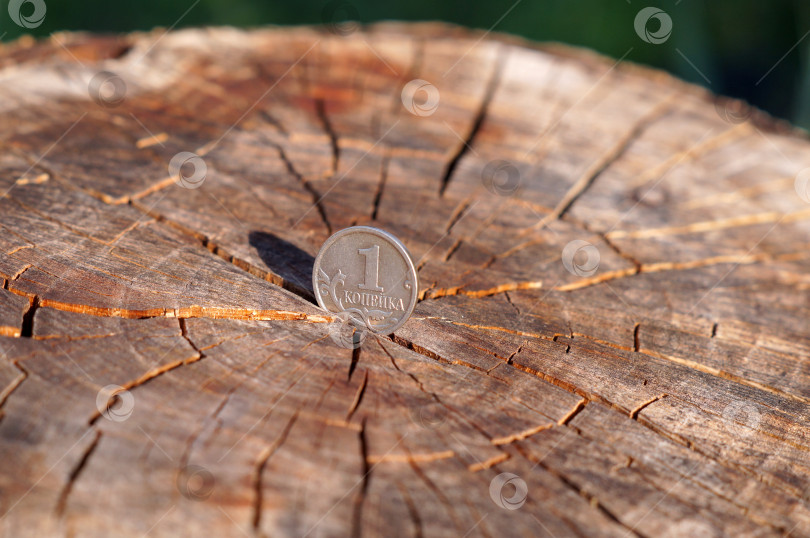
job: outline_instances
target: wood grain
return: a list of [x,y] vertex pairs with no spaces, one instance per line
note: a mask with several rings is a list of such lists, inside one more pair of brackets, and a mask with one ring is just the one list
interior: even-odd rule
[[[810,536],[810,249],[810,208],[793,189],[796,173],[810,166],[807,137],[755,110],[735,124],[721,113],[725,101],[666,74],[557,45],[541,45],[439,25],[390,23],[342,36],[311,28],[240,30],[217,28],[108,37],[61,33],[46,41],[19,40],[0,49],[0,459],[0,527],[7,536],[401,536]],[[371,338],[357,351],[341,347],[329,337],[334,319],[315,306],[311,278],[313,258],[329,234],[356,223],[378,226],[402,238],[419,266],[421,299],[409,323],[390,337]],[[179,152],[194,152],[206,168],[201,186],[184,189],[168,169]],[[414,78],[432,83],[440,98],[434,111],[423,102],[403,102],[402,90]],[[525,503],[508,510],[497,503],[515,493],[514,484],[489,492],[503,472],[526,483]],[[573,240],[599,254],[595,272],[565,249]],[[98,94],[90,81],[101,73],[126,92]]]

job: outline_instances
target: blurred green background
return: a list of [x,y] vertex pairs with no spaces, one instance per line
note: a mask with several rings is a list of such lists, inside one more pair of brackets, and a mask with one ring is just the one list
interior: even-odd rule
[[[335,23],[324,12],[334,11],[338,19],[347,15],[364,23],[382,20],[440,20],[476,28],[516,34],[537,41],[552,40],[594,49],[610,56],[662,68],[682,78],[703,85],[720,94],[742,98],[764,110],[804,128],[810,128],[810,0],[499,0],[398,0],[393,2],[350,0],[327,4],[327,0],[266,1],[254,0],[180,0],[142,0],[130,2],[43,0],[48,8],[42,25],[27,31],[39,37],[61,30],[85,30],[97,32],[123,32],[173,26],[228,25],[243,26]],[[648,5],[663,9],[672,19],[672,34],[663,44],[645,43],[634,31],[635,14]],[[27,32],[15,24],[8,13],[9,3],[22,0],[4,0],[0,18],[0,34],[5,42]],[[26,0],[21,9],[24,16],[34,12],[34,5]],[[650,21],[648,28],[655,33],[657,21]]]

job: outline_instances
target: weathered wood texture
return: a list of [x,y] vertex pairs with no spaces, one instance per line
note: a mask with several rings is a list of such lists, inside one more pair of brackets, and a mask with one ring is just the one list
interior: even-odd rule
[[[557,46],[541,46],[439,26],[390,24],[343,36],[312,29],[200,30],[106,38],[73,34],[6,46],[0,53],[0,193],[0,527],[6,536],[502,536],[810,536],[810,250],[810,208],[793,189],[796,173],[810,165],[810,142],[758,113],[729,116],[709,93],[660,73]],[[359,352],[341,348],[328,337],[329,320],[314,304],[310,281],[313,256],[330,233],[356,223],[372,223],[401,237],[419,263],[422,298],[412,319],[391,338],[369,339]],[[183,188],[168,174],[169,161],[182,150],[199,154],[208,169],[198,189]],[[489,488],[500,473],[513,473],[527,484],[526,503],[514,511],[496,505]],[[429,81],[441,96],[435,111],[417,94],[415,115],[403,105],[401,90],[412,78]],[[93,77],[102,70],[117,74],[126,86],[122,100],[106,85],[94,95]],[[499,159],[512,164],[493,179],[486,165]],[[590,242],[573,259],[564,248],[573,240]],[[589,275],[585,253],[599,252],[598,270]],[[504,180],[516,169],[520,185]],[[500,493],[512,498],[514,482]]]

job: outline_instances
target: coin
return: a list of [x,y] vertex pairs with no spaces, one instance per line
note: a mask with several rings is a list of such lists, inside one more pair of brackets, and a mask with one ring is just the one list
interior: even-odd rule
[[417,302],[418,278],[415,265],[405,246],[393,235],[377,228],[366,226],[355,226],[335,232],[322,246],[315,260],[313,271],[313,286],[318,304],[328,312],[348,314],[351,324],[378,334],[390,334],[403,325],[411,314]]

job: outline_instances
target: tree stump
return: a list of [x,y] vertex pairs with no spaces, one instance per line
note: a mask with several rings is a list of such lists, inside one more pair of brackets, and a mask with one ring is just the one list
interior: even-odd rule
[[[556,45],[541,45],[440,25],[389,24],[335,33],[322,29],[200,29],[110,37],[61,33],[46,41],[20,40],[2,48],[0,216],[0,406],[0,526],[6,536],[722,536],[810,536],[810,310],[808,174],[810,143],[786,125],[663,73]],[[334,318],[315,306],[311,280],[313,258],[329,234],[355,224],[375,225],[400,237],[419,265],[420,301],[412,318],[392,336],[367,339],[359,349],[340,347],[330,336]]]

